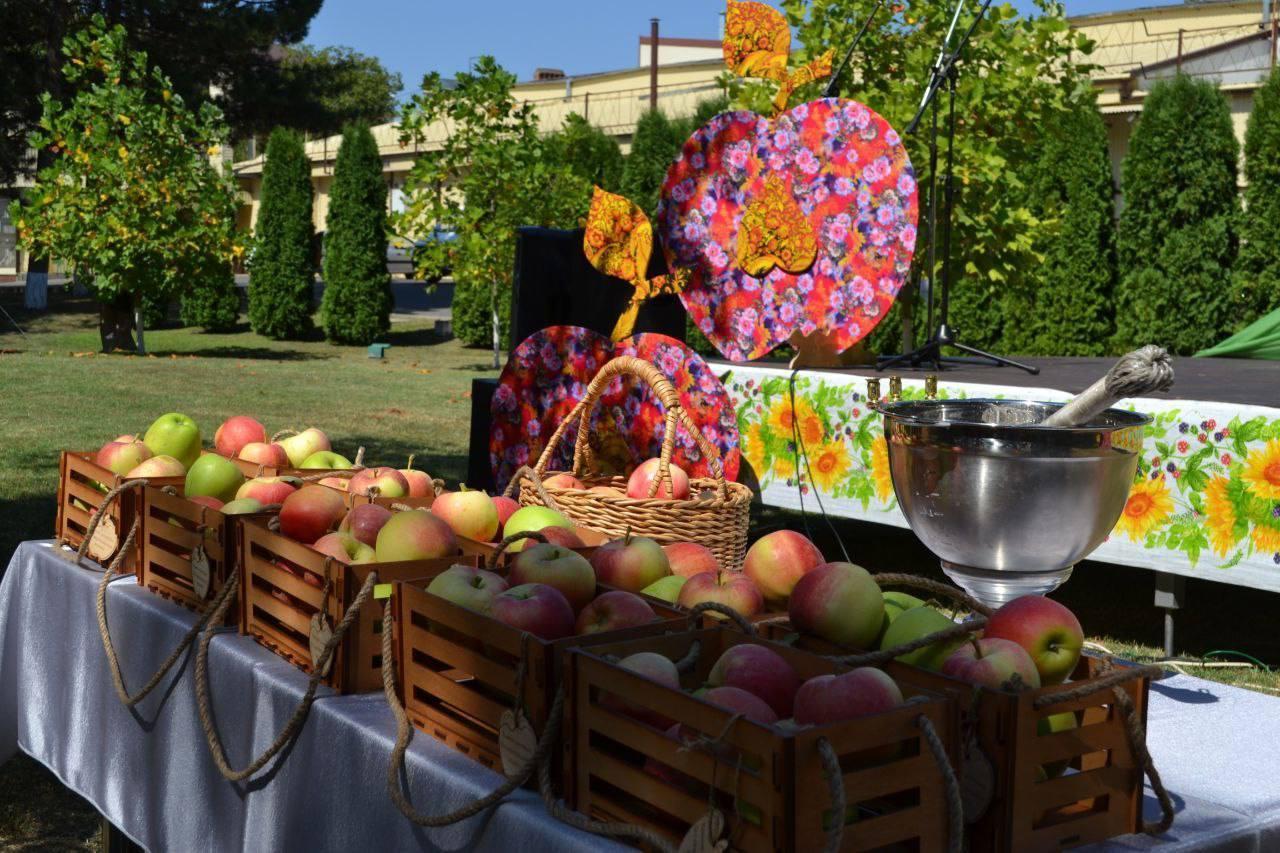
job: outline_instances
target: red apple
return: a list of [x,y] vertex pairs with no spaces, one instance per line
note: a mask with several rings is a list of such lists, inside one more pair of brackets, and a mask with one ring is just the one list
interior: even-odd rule
[[466,609],[486,614],[490,613],[493,598],[508,588],[508,582],[495,573],[474,567],[462,565],[454,565],[432,579],[426,590]]
[[123,436],[104,445],[95,456],[96,462],[116,474],[123,476],[153,456],[151,450],[142,442],[131,436]]
[[881,670],[870,667],[862,667],[843,674],[817,676],[804,682],[795,696],[794,717],[797,723],[803,725],[825,725],[883,712],[903,704],[902,692],[893,679]]
[[456,536],[450,526],[427,510],[413,510],[396,513],[383,524],[376,537],[375,547],[378,562],[436,559],[451,556],[459,552]]
[[498,531],[499,521],[497,510],[491,498],[484,491],[464,490],[443,493],[435,498],[431,506],[431,512],[449,524],[456,534],[480,542],[490,541]]
[[[619,667],[643,676],[672,689],[680,690],[679,674],[673,661],[663,655],[652,652],[640,652],[628,656],[617,663]],[[599,699],[602,705],[634,718],[658,729],[666,729],[673,725],[673,720],[655,711],[624,702],[612,694],[606,693]]]
[[157,455],[146,459],[138,465],[122,475],[125,479],[185,477],[187,471],[182,462],[173,457],[166,455]]
[[1041,687],[1041,680],[1034,661],[1022,646],[1010,640],[989,637],[962,644],[948,657],[941,670],[943,674],[974,684],[997,690],[1013,692]]
[[[556,526],[571,530],[575,527],[573,522],[559,512],[543,506],[524,506],[513,512],[503,524],[502,533],[505,538],[519,532],[544,531],[546,527]],[[507,550],[510,554],[535,544],[534,540],[527,539],[517,541]]]
[[584,490],[587,486],[572,474],[566,473],[555,474],[543,481],[543,486],[566,490]]
[[299,481],[283,477],[261,477],[248,480],[240,486],[235,495],[236,499],[247,498],[253,498],[265,505],[274,504],[282,504],[287,497],[297,491]]
[[508,574],[511,585],[534,583],[544,583],[554,587],[564,594],[577,614],[595,597],[596,577],[591,565],[585,558],[576,552],[557,545],[539,543],[516,554],[512,561]]
[[289,458],[285,450],[281,445],[274,443],[250,442],[239,449],[238,458],[251,463],[278,468],[285,468],[290,466]]
[[708,547],[692,542],[680,542],[662,546],[667,556],[672,574],[687,578],[705,572],[719,572],[719,566],[714,554]]
[[[654,458],[645,461],[633,471],[628,480],[626,493],[629,498],[646,499],[651,498],[650,491],[652,482],[660,478],[661,459]],[[669,464],[670,482],[662,481],[652,497],[656,499],[688,499],[690,491],[688,474],[676,464]]]
[[358,504],[348,511],[340,523],[339,530],[348,532],[359,541],[372,547],[376,545],[377,535],[380,530],[393,515],[391,510],[379,504],[371,503],[367,504]]
[[638,592],[671,572],[668,559],[661,546],[655,540],[645,537],[629,537],[605,543],[595,550],[591,558],[591,564],[599,582],[633,592]]
[[1029,653],[1037,668],[1042,685],[1059,684],[1066,680],[1074,669],[1080,657],[1084,639],[1081,626],[1075,615],[1060,603],[1039,595],[1026,595],[1008,602],[992,614],[984,631],[984,637],[1007,639],[1018,643]]
[[778,530],[757,540],[747,552],[743,568],[744,573],[753,580],[766,600],[779,603],[787,600],[796,584],[803,575],[825,563],[822,554],[810,540],[800,533],[790,530]]
[[355,539],[351,534],[344,532],[333,532],[325,535],[316,540],[310,547],[321,553],[330,556],[343,563],[352,564],[370,563],[375,561],[375,551],[370,546]]
[[735,713],[739,713],[754,722],[770,726],[779,719],[777,715],[766,701],[743,689],[732,686],[718,686],[706,691],[699,697],[707,702]]
[[504,495],[500,495],[492,498],[496,510],[498,514],[500,528],[505,528],[507,521],[520,507],[519,503],[515,500]]
[[800,687],[801,679],[789,662],[774,650],[766,646],[749,643],[733,645],[723,653],[714,665],[707,678],[707,684],[715,687],[728,686],[744,689],[767,702],[779,718],[791,717],[796,692]]
[[434,497],[435,491],[433,480],[427,472],[419,470],[413,468],[414,456],[410,455],[406,468],[400,470],[408,485],[408,496],[418,498],[430,496]]
[[391,498],[406,497],[410,487],[404,476],[396,469],[384,467],[361,469],[349,479],[348,492],[358,495],[369,495],[372,489],[377,488],[377,496]]
[[[754,583],[741,572],[705,572],[688,579],[682,588],[677,602],[680,607],[688,609],[704,602],[716,602],[730,607],[746,618],[750,618],[764,611],[763,598]],[[715,613],[710,613],[717,618],[726,618]]]
[[560,591],[545,584],[533,583],[512,587],[500,593],[491,600],[490,611],[492,616],[516,629],[528,632],[544,640],[557,640],[574,634],[574,617],[571,605]]
[[241,415],[232,417],[222,423],[215,432],[214,441],[215,448],[218,453],[229,458],[235,458],[240,455],[242,448],[251,443],[264,443],[268,440],[265,428],[260,422],[250,417]]
[[799,578],[791,592],[789,602],[789,617],[799,631],[816,635],[832,642],[860,649],[869,649],[880,633],[885,617],[883,594],[869,572],[859,566],[844,562],[834,562],[820,565]]
[[306,485],[286,497],[282,504],[280,512],[280,532],[287,537],[306,544],[312,544],[337,525],[345,513],[346,509],[342,496],[336,492],[318,485]]
[[658,618],[648,603],[635,593],[619,590],[602,593],[583,608],[577,617],[575,635],[582,635],[622,629],[655,622]]
[[216,497],[208,496],[198,496],[189,498],[190,502],[208,507],[215,510],[221,510],[225,504]]
[[220,511],[225,515],[247,514],[260,512],[264,510],[264,505],[258,500],[251,498],[240,498],[226,503],[220,507]]
[[[586,547],[580,536],[573,530],[561,527],[551,526],[544,528],[540,531],[550,544],[572,549],[577,549]],[[528,547],[533,547],[531,543]]]

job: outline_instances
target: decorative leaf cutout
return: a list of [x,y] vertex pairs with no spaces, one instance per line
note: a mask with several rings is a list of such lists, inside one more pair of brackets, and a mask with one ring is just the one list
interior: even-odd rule
[[647,278],[646,274],[653,246],[653,230],[647,215],[631,200],[595,187],[587,218],[583,246],[586,257],[594,268],[605,274],[625,280],[633,286],[635,293],[612,331],[612,339],[618,342],[632,333],[640,305],[652,297],[663,294],[679,294],[688,280],[690,271],[681,269],[672,274]]
[[830,50],[791,73],[787,71],[791,42],[791,31],[784,14],[767,5],[749,0],[728,0],[723,45],[724,57],[729,68],[740,77],[756,77],[778,81],[780,86],[773,103],[776,115],[784,112],[795,88],[831,75],[834,51]]
[[834,50],[829,50],[822,55],[800,67],[793,73],[783,78],[778,92],[772,104],[777,114],[784,112],[794,90],[805,84],[827,77],[831,75],[834,56]]
[[752,198],[742,215],[737,246],[738,265],[751,276],[762,279],[776,266],[789,273],[799,274],[811,267],[816,257],[817,243],[812,226],[791,194],[784,178],[773,172],[764,182],[760,194]]

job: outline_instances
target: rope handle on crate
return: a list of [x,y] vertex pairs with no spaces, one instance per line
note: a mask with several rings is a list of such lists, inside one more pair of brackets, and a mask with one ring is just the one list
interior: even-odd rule
[[698,604],[689,609],[686,625],[686,630],[694,630],[698,628],[701,622],[700,618],[703,613],[712,612],[720,614],[726,617],[735,624],[737,628],[747,635],[753,638],[757,636],[757,632],[753,624],[736,610],[719,602],[707,601]]
[[558,504],[544,488],[540,474],[528,466],[521,466],[513,475],[504,490],[503,495],[509,498],[513,497],[522,479],[528,481],[543,505],[553,510],[560,511]]
[[[105,516],[111,505],[124,492],[134,488],[144,488],[150,484],[146,478],[126,480],[109,490],[104,496],[98,507],[91,515],[81,542],[77,549],[75,562],[80,565],[87,552],[94,534],[101,520]],[[127,552],[128,548],[119,548],[116,553]]]
[[[208,626],[202,631],[198,646],[195,672],[198,715],[213,759],[219,771],[228,781],[237,782],[247,779],[263,767],[296,738],[304,725],[329,662],[342,639],[371,595],[377,583],[377,571],[371,571],[322,650],[318,659],[313,662],[312,669],[303,698],[273,743],[246,767],[240,770],[233,769],[228,762],[225,750],[213,719],[209,694],[208,649],[214,634]],[[238,584],[238,577],[233,574],[217,598],[212,625],[219,624],[225,615]]]
[[1164,674],[1158,666],[1139,666],[1116,668],[1111,658],[1103,660],[1103,674],[1078,685],[1065,685],[1061,688],[1044,693],[1033,700],[1032,704],[1037,710],[1055,704],[1084,698],[1111,689],[1125,727],[1126,736],[1135,760],[1139,764],[1150,783],[1161,809],[1161,819],[1153,823],[1143,821],[1142,832],[1153,835],[1162,834],[1170,829],[1175,819],[1175,808],[1171,797],[1164,785],[1146,745],[1145,729],[1129,695],[1120,685],[1136,678],[1157,678]]
[[590,420],[610,382],[621,374],[631,374],[644,381],[658,398],[665,411],[665,427],[660,456],[659,476],[651,482],[648,498],[653,499],[664,481],[671,487],[670,460],[674,449],[677,424],[682,421],[710,466],[721,500],[728,500],[729,493],[719,452],[713,447],[680,404],[678,393],[667,377],[651,364],[631,356],[619,356],[606,363],[591,381],[585,395],[557,427],[536,463],[534,470],[539,477],[543,476],[569,424],[578,421],[579,426],[574,447],[573,474],[584,473],[587,462]]
[[487,560],[486,569],[490,571],[496,571],[499,560],[509,547],[517,542],[527,539],[532,539],[542,544],[546,544],[550,541],[541,531],[530,531],[517,532],[503,538]]

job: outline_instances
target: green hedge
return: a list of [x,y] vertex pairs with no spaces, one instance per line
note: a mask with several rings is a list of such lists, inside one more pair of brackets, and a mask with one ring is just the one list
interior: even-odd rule
[[386,210],[387,188],[382,176],[382,163],[375,139],[366,124],[351,124],[345,127],[336,160],[326,228],[323,274],[325,285],[322,306],[323,325],[327,340],[338,343],[367,345],[389,330],[392,298],[386,263],[387,235]]
[[1117,291],[1115,348],[1127,349],[1149,343],[1160,343],[1176,354],[1187,355],[1217,343],[1231,326],[1231,273],[1236,253],[1238,143],[1234,137],[1228,104],[1214,82],[1181,76],[1154,85],[1130,141],[1130,149],[1123,165],[1124,209],[1120,220],[1118,250],[1121,278]]
[[313,330],[311,317],[314,276],[312,256],[313,235],[310,166],[301,136],[290,130],[278,127],[270,136],[267,147],[253,257],[250,264],[249,317],[254,332],[276,339],[299,339]]
[[200,327],[208,331],[219,332],[231,331],[235,328],[239,313],[240,300],[232,269],[226,261],[216,258],[210,258],[200,266],[192,281],[182,290],[181,307],[181,318],[184,325]]
[[1235,326],[1242,326],[1280,306],[1280,74],[1273,72],[1266,83],[1255,95],[1245,137],[1245,174],[1248,184],[1240,236],[1241,242],[1234,284],[1233,314],[1239,319]]

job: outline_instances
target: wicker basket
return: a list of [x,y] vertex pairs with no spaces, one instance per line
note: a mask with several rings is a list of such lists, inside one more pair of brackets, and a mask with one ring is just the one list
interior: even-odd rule
[[576,419],[579,424],[574,450],[573,474],[588,486],[612,485],[625,493],[625,478],[601,476],[591,471],[588,442],[592,415],[611,379],[629,373],[646,382],[665,410],[665,427],[661,452],[660,478],[651,487],[655,494],[660,482],[670,482],[670,461],[675,442],[677,424],[683,422],[709,464],[714,477],[691,479],[691,499],[678,500],[650,497],[641,499],[553,487],[538,488],[526,479],[519,483],[521,505],[542,505],[548,495],[552,506],[576,523],[615,537],[632,535],[649,537],[663,544],[688,541],[704,545],[714,553],[722,570],[740,570],[745,555],[752,491],[743,484],[726,481],[719,454],[680,405],[678,392],[666,377],[651,364],[630,356],[620,356],[608,362],[591,381],[585,396],[556,429],[532,471],[540,481],[556,472],[546,472],[568,425]]

